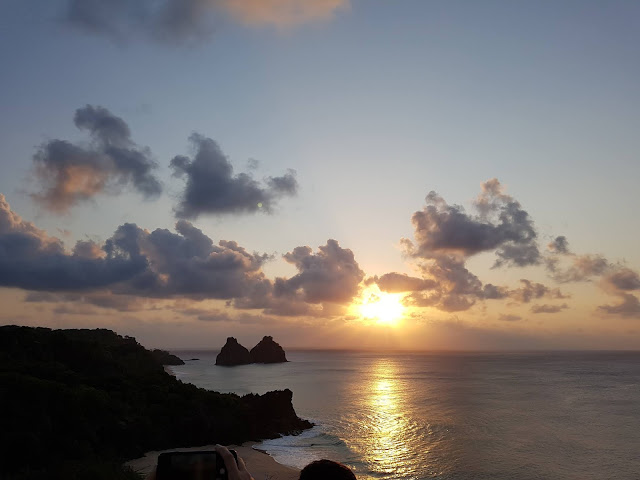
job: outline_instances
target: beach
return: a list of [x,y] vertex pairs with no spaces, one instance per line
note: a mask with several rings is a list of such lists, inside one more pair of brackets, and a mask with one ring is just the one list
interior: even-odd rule
[[[271,456],[264,452],[253,448],[258,442],[247,442],[239,446],[232,445],[228,447],[237,451],[239,457],[243,459],[249,471],[255,480],[297,480],[300,472],[298,469],[277,463]],[[130,467],[136,472],[147,475],[153,472],[156,466],[158,457],[161,453],[171,451],[185,451],[214,450],[215,444],[196,447],[170,449],[168,450],[147,452],[143,457],[125,462],[125,465]]]

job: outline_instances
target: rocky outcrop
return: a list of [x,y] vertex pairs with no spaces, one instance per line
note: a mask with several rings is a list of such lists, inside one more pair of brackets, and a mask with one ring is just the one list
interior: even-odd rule
[[169,366],[176,365],[183,365],[186,363],[178,357],[172,354],[167,351],[159,349],[155,349],[151,351],[151,352],[154,357],[160,364]]
[[279,344],[275,342],[271,336],[264,336],[262,340],[250,350],[250,356],[252,363],[278,363],[287,362],[285,351]]
[[294,410],[292,402],[293,392],[289,389],[278,391],[271,391],[262,395],[252,394],[248,394],[242,397],[242,400],[247,407],[245,415],[246,424],[251,430],[245,434],[251,438],[265,438],[274,437],[274,432],[286,432],[285,434],[294,435],[300,433],[304,430],[312,427],[313,423],[299,418]]
[[119,467],[124,459],[140,457],[146,451],[217,443],[233,444],[297,433],[312,426],[297,416],[292,406],[292,392],[288,390],[242,396],[212,392],[181,381],[166,373],[153,354],[130,337],[122,337],[109,330],[52,330],[44,328],[0,326],[0,412],[4,412],[0,448],[3,454],[0,478],[28,479],[45,478],[79,478],[132,478]]
[[222,348],[216,359],[216,365],[225,366],[229,366],[242,365],[252,363],[250,354],[247,348],[239,344],[236,338],[232,337],[228,337],[226,343]]

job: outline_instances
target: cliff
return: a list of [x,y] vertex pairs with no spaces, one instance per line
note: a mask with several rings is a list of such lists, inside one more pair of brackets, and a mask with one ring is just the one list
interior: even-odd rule
[[156,360],[162,365],[169,365],[167,366],[176,365],[183,365],[186,363],[182,359],[164,350],[159,349],[155,349],[151,351],[151,352]]
[[40,328],[0,326],[0,416],[3,433],[0,437],[0,446],[3,456],[2,473],[13,479],[42,478],[132,478],[118,466],[123,459],[134,458],[150,450],[217,443],[230,444],[294,433],[312,427],[310,423],[297,417],[291,403],[293,393],[289,390],[258,395],[239,396],[208,391],[182,382],[167,374],[153,354],[130,337],[122,337],[108,330],[55,330]]
[[251,361],[254,363],[278,363],[287,362],[285,351],[279,344],[275,342],[271,336],[264,336],[262,340],[255,346],[251,349],[250,353]]
[[216,365],[227,366],[231,366],[247,364],[251,363],[251,358],[248,349],[238,343],[236,338],[232,337],[228,337],[225,344],[216,358]]

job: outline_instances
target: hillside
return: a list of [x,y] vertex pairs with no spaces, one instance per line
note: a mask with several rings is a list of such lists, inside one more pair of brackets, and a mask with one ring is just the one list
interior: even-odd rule
[[1,476],[5,478],[117,478],[126,476],[115,467],[121,460],[138,456],[146,451],[191,445],[240,443],[248,440],[275,437],[309,428],[312,424],[297,417],[291,403],[292,392],[288,390],[241,397],[209,391],[181,382],[165,372],[159,361],[133,338],[120,336],[109,330],[54,330],[43,328],[0,326],[0,402],[3,460]]

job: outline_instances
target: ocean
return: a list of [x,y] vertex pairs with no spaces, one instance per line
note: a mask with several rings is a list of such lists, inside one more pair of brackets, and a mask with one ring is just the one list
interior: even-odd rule
[[215,367],[216,351],[176,352],[187,365],[171,367],[177,378],[208,389],[242,394],[289,388],[293,391],[294,408],[300,417],[313,421],[317,426],[299,435],[264,441],[257,447],[265,450],[281,463],[301,468],[314,459],[328,458],[343,462],[353,469],[359,479],[522,480],[559,479],[592,480],[640,480],[640,353],[616,352],[492,353],[451,353],[443,354],[316,351],[287,351],[287,364]]

